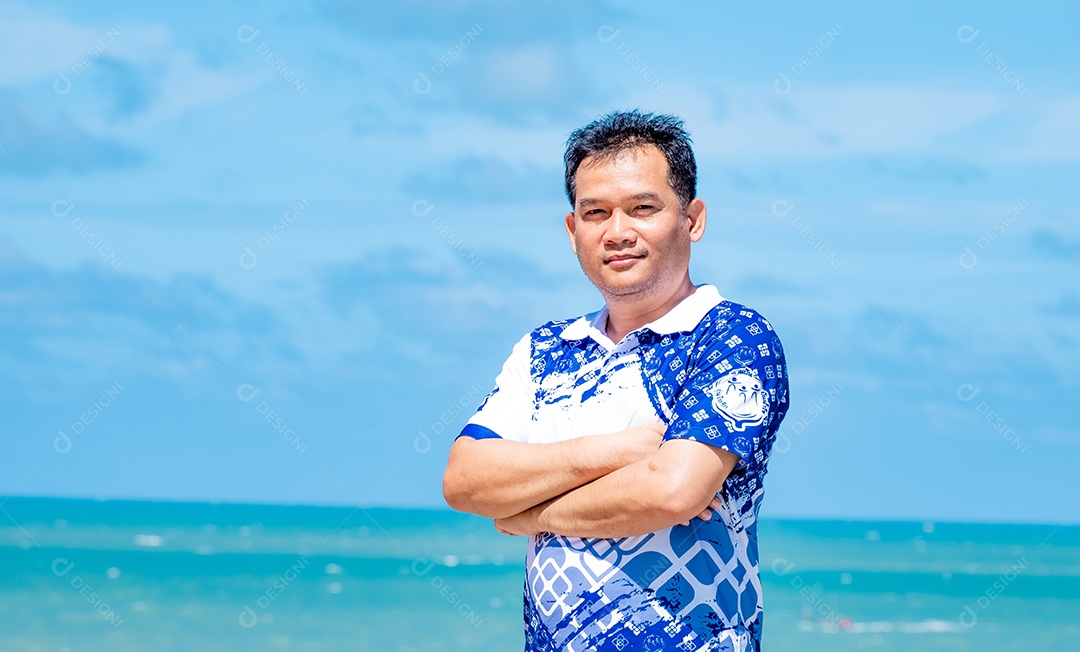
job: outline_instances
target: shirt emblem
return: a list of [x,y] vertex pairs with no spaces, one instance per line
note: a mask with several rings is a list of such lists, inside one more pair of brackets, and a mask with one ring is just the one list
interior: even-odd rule
[[730,423],[733,431],[743,432],[747,427],[760,425],[768,414],[769,408],[768,397],[759,380],[751,371],[745,368],[737,368],[722,377],[705,391],[711,396],[713,409]]

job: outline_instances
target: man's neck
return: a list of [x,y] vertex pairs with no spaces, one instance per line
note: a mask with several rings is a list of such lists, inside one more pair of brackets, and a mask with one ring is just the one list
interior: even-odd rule
[[687,275],[674,291],[663,295],[634,300],[620,300],[614,297],[607,300],[608,315],[607,316],[606,333],[613,343],[618,343],[627,334],[662,317],[687,297],[697,290]]

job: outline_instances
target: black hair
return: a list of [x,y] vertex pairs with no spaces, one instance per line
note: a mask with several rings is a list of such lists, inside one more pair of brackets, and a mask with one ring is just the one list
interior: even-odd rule
[[589,156],[612,157],[627,150],[651,144],[661,150],[667,159],[669,170],[669,182],[684,207],[696,196],[696,163],[691,146],[690,136],[683,127],[683,120],[671,115],[643,113],[636,109],[628,111],[616,111],[601,117],[587,125],[576,130],[569,136],[564,157],[566,193],[572,207],[576,198],[576,173],[582,161]]

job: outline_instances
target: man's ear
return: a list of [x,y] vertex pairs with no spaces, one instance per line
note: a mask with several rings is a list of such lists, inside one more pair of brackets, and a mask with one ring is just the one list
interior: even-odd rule
[[704,203],[700,198],[696,198],[690,201],[686,208],[686,214],[689,224],[689,233],[691,242],[697,242],[703,237],[705,230],[707,218],[707,211]]
[[573,211],[567,213],[565,220],[565,227],[570,240],[572,251],[577,255],[575,236],[576,223],[575,220],[575,215]]

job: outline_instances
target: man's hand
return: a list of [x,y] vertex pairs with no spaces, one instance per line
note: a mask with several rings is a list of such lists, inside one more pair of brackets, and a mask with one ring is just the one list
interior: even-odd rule
[[510,536],[531,536],[539,533],[535,517],[535,507],[515,515],[503,518],[494,519],[494,525],[496,530],[502,534]]
[[657,453],[666,431],[666,425],[659,423],[649,423],[631,427],[626,430],[599,436],[610,439],[609,450],[619,457],[612,466],[620,468],[649,457]]
[[[705,521],[711,520],[714,511],[719,512],[722,506],[722,501],[719,496],[714,496],[710,502],[708,507],[695,517]],[[687,527],[693,519],[689,519],[681,524]]]

